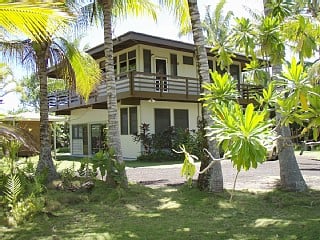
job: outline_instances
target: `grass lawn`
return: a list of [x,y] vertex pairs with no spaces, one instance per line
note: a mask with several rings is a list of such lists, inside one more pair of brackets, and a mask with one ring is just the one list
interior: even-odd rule
[[[27,223],[16,228],[7,228],[2,218],[0,224],[0,239],[36,239],[148,239],[152,240],[163,239],[179,239],[184,240],[197,239],[237,239],[241,240],[266,239],[285,239],[289,240],[296,239],[319,239],[320,233],[320,191],[314,191],[303,193],[286,193],[277,191],[265,193],[236,192],[233,202],[229,202],[229,193],[225,192],[221,194],[212,194],[201,192],[196,189],[183,186],[176,188],[163,188],[153,189],[138,185],[130,185],[120,198],[118,191],[106,188],[103,182],[97,181],[94,190],[90,193],[82,193],[49,189],[46,195],[46,211],[51,214],[40,214]],[[0,216],[3,216],[2,209]]]

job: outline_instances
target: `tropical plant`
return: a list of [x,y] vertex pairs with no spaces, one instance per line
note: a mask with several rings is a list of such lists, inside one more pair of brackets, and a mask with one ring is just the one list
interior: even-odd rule
[[188,186],[191,187],[193,178],[196,172],[195,160],[198,160],[198,157],[194,155],[191,154],[186,150],[184,145],[181,145],[180,147],[180,151],[173,150],[176,152],[176,153],[185,155],[184,156],[184,160],[181,171],[181,176],[185,176],[186,177]]
[[62,2],[51,3],[46,1],[40,1],[35,5],[33,1],[29,0],[17,3],[13,3],[12,1],[8,0],[2,0],[0,6],[0,25],[8,32],[12,34],[19,35],[23,34],[32,40],[32,41],[41,42],[45,41],[51,36],[59,29],[66,26],[72,18],[71,14],[67,12],[67,10]]
[[35,70],[40,83],[40,152],[38,167],[38,172],[40,172],[47,168],[48,168],[48,181],[58,177],[51,158],[51,151],[48,116],[47,81],[48,76],[47,76],[49,67],[55,66],[59,65],[59,73],[63,75],[68,82],[72,86],[76,85],[76,91],[87,99],[95,85],[101,78],[101,73],[97,64],[91,56],[79,50],[76,45],[71,44],[65,39],[61,37],[52,37],[45,42],[39,43],[28,40],[22,41],[11,41],[0,43],[4,54],[9,54],[9,56],[19,58],[26,64],[30,64]]
[[[200,84],[210,83],[209,71],[208,60],[206,51],[205,46],[205,42],[202,28],[200,18],[197,1],[193,0],[188,0],[188,4],[190,16],[196,55],[197,65],[197,71],[199,76]],[[199,174],[198,183],[199,188],[205,190],[212,192],[219,192],[223,191],[223,179],[221,167],[221,163],[219,162],[213,165],[211,169],[207,171],[203,174]],[[220,156],[219,150],[215,141],[207,142],[207,147],[209,151],[215,158],[219,158]],[[212,126],[212,121],[209,110],[202,106],[202,111],[203,121],[206,126]],[[209,157],[204,158],[206,159],[201,159],[201,163],[200,170],[205,169],[209,164]],[[202,89],[204,94],[208,93],[208,89]]]

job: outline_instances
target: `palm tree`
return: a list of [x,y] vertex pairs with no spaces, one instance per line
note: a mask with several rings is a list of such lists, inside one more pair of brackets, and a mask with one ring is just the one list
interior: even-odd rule
[[[305,191],[307,188],[307,186],[299,168],[294,152],[293,145],[291,139],[291,132],[289,126],[281,125],[282,119],[281,115],[278,112],[276,118],[278,124],[277,133],[282,137],[278,138],[277,145],[279,153],[280,179],[280,183],[282,188],[287,190],[294,191]],[[277,9],[279,10],[283,9],[283,11],[278,11],[276,13],[281,20],[285,17],[288,12],[286,6],[287,5],[282,5],[281,1],[276,1]],[[266,16],[272,15],[273,11],[272,5],[273,1],[271,0],[264,0],[264,12]],[[272,76],[280,75],[282,71],[282,65],[278,63],[272,66]]]
[[72,18],[72,16],[64,9],[62,4],[38,3],[35,6],[34,1],[25,1],[13,4],[11,0],[5,0],[1,1],[0,8],[0,26],[7,31],[13,34],[21,35],[21,33],[34,41],[40,42],[45,39],[53,33],[57,31],[57,29],[67,25]]
[[234,49],[234,45],[230,40],[230,21],[233,16],[233,11],[228,11],[224,16],[223,9],[226,3],[226,0],[220,0],[217,4],[214,10],[210,13],[210,5],[206,9],[205,17],[203,21],[203,28],[206,34],[206,43],[210,46],[212,46],[212,51],[217,52],[218,56],[217,61],[221,69],[226,69],[232,62],[231,58],[233,55],[232,53]]
[[[200,15],[198,9],[197,0],[188,0],[188,4],[190,16],[193,35],[194,42],[196,50],[197,66],[198,73],[201,84],[210,83],[209,70],[207,55],[204,38],[202,26],[201,27]],[[223,179],[220,161],[216,161],[210,169],[205,173],[199,175],[198,183],[200,188],[207,190],[211,192],[223,192]],[[208,150],[215,158],[219,158],[219,150],[215,142],[208,142]],[[208,110],[202,106],[202,114],[205,125],[211,126],[212,121],[209,114]],[[207,167],[209,163],[209,158],[201,162],[201,170]]]
[[[116,18],[126,17],[127,15],[131,14],[136,16],[142,14],[146,14],[150,15],[156,20],[156,6],[149,0],[94,0],[92,3],[84,7],[84,13],[90,12],[90,15],[85,14],[86,18],[89,16],[91,20],[95,18],[103,17],[104,37],[104,51],[106,60],[105,64],[107,92],[108,124],[108,140],[109,146],[115,150],[116,158],[121,165],[123,161],[121,146],[117,107],[116,87],[114,71],[113,54],[112,29],[112,20]],[[163,6],[168,8],[175,16],[179,23],[183,26],[187,21],[188,17],[186,5],[186,0],[159,0],[159,3]],[[124,171],[120,177],[123,181],[120,185],[127,186],[127,181],[126,174]]]
[[58,177],[57,173],[52,160],[48,116],[47,81],[49,68],[59,64],[59,71],[69,83],[69,86],[76,85],[78,93],[87,98],[97,82],[101,80],[101,73],[99,67],[91,56],[78,50],[75,46],[69,43],[66,39],[59,37],[55,38],[49,38],[45,41],[39,43],[31,40],[19,41],[9,41],[0,43],[3,53],[22,60],[22,63],[33,67],[40,85],[40,154],[37,168],[37,172],[47,171],[47,180],[50,181]]

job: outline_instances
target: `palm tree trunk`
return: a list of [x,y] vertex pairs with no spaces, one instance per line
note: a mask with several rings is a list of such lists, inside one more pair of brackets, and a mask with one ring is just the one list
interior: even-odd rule
[[[121,146],[118,116],[117,105],[116,86],[114,70],[113,53],[112,30],[112,12],[113,0],[102,0],[104,16],[104,42],[106,63],[105,67],[106,71],[106,77],[107,97],[108,119],[108,142],[109,146],[115,150],[116,154],[116,158],[119,163],[123,163],[123,160]],[[123,182],[120,184],[126,187],[127,183],[127,178],[124,170],[123,175],[124,176],[120,176]]]
[[[197,67],[200,83],[210,83],[209,70],[208,61],[203,32],[200,19],[200,15],[198,9],[197,0],[188,0],[189,11],[191,19],[192,30],[193,34],[193,38],[196,50]],[[199,188],[211,192],[223,192],[223,178],[220,160],[215,163],[205,174],[200,174],[198,180]],[[215,158],[219,158],[219,150],[215,141],[211,141],[207,140],[208,148],[210,152]],[[212,121],[210,117],[210,114],[206,108],[205,109],[202,104],[202,115],[205,125],[210,126],[212,125]],[[205,159],[201,161],[201,170],[208,166],[209,160]],[[200,91],[204,91],[203,89]]]
[[37,173],[40,174],[44,173],[47,174],[47,181],[50,182],[55,179],[59,177],[53,162],[51,154],[51,146],[49,124],[48,117],[49,107],[48,109],[47,78],[47,44],[41,44],[41,50],[37,52],[37,56],[36,62],[37,68],[37,72],[40,83],[40,150],[39,161],[37,167]]
[[[276,117],[277,127],[278,125],[277,132],[279,136],[280,136],[277,141],[277,146],[279,154],[278,156],[279,160],[280,176],[280,187],[285,190],[294,191],[305,191],[307,188],[307,186],[299,168],[294,152],[293,145],[291,139],[291,132],[288,126],[281,125],[282,119],[281,115],[277,112]],[[282,71],[282,65],[272,65],[272,76],[280,75]],[[270,13],[270,9],[269,9],[267,4],[269,4],[271,0],[264,0],[264,12],[266,16]]]

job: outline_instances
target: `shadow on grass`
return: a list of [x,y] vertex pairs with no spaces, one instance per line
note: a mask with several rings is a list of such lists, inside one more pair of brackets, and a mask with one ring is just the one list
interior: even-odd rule
[[126,191],[119,191],[107,188],[102,182],[97,182],[94,190],[90,193],[79,193],[53,190],[49,190],[46,199],[46,211],[52,214],[42,214],[35,217],[32,221],[14,229],[0,228],[0,239],[153,239],[245,239],[314,239],[320,235],[320,191],[312,191],[305,193],[292,193],[275,191],[265,193],[235,192],[234,202],[229,202],[230,193],[226,192],[219,194],[212,194],[199,191],[195,188],[190,189],[186,186],[168,187],[153,189],[139,185],[130,185]]

